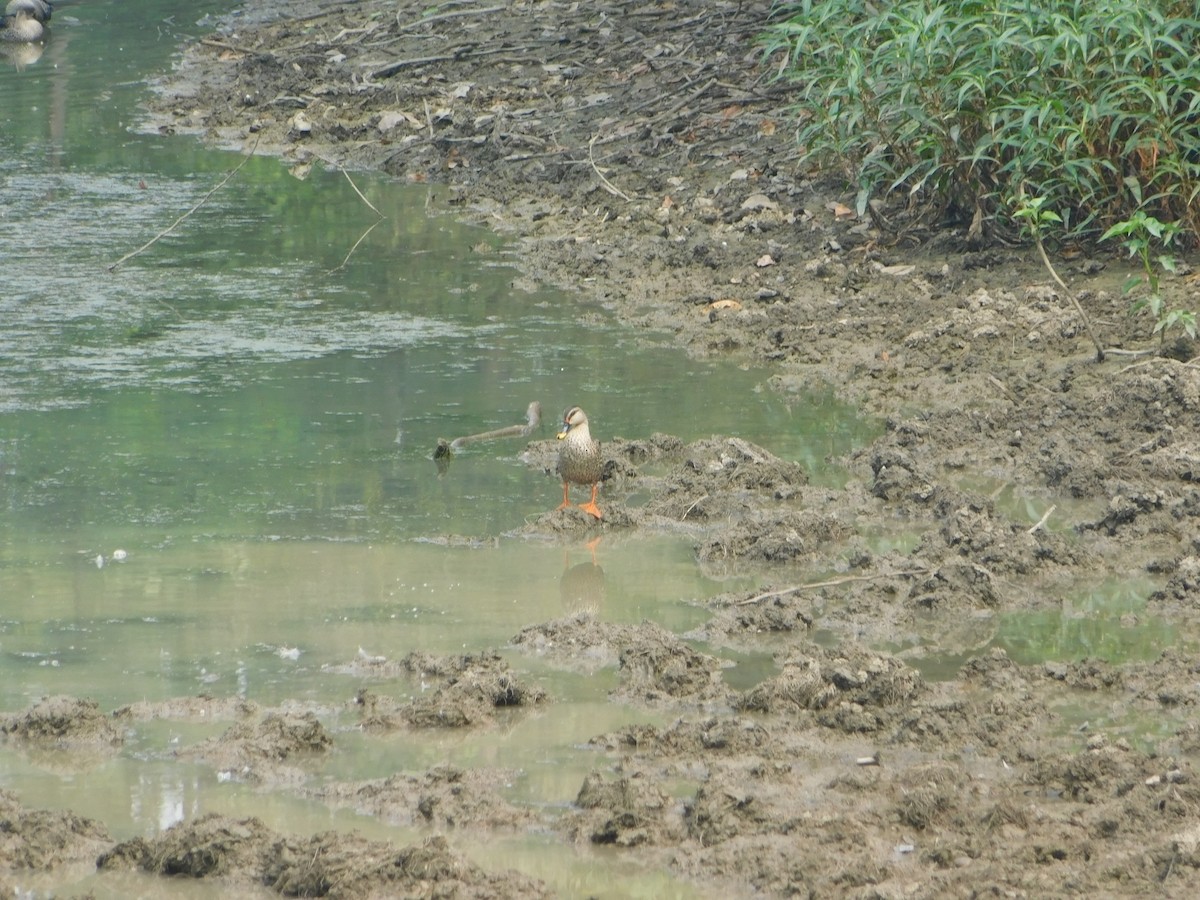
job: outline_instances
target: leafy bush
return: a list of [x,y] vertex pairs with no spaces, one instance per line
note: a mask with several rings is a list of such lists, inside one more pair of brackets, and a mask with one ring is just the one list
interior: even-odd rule
[[768,54],[787,52],[783,74],[798,84],[800,114],[799,139],[808,159],[839,165],[857,189],[860,214],[871,199],[900,190],[959,221],[981,214],[1003,228],[1014,226],[1007,214],[1022,185],[1060,211],[1067,235],[1092,237],[1140,209],[1165,221],[1182,221],[1194,242],[1200,231],[1200,24],[1194,3],[1165,0],[894,0],[791,0],[767,36]]

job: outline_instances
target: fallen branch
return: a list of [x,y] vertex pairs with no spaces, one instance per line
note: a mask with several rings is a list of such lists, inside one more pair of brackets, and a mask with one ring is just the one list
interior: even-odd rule
[[501,5],[486,7],[457,10],[423,17],[406,24],[399,25],[399,30],[403,31],[438,21],[474,15],[483,15],[506,10],[507,6]]
[[1035,524],[1027,530],[1027,533],[1031,535],[1035,533],[1038,529],[1042,528],[1051,515],[1056,509],[1056,505],[1052,504]]
[[396,61],[371,72],[371,79],[377,79],[390,77],[404,68],[429,64],[483,57],[522,50],[524,48],[504,46],[496,48],[472,49],[461,49],[452,53],[406,59]]
[[854,582],[875,580],[894,577],[908,577],[931,574],[932,569],[921,569],[908,571],[880,573],[871,575],[845,576],[820,582],[798,585],[770,592],[766,592],[744,600],[739,601],[733,605],[747,605],[771,598],[807,590],[837,586]]
[[253,145],[240,163],[215,186],[207,192],[197,204],[180,216],[169,226],[137,249],[127,254],[107,267],[108,272],[114,272],[121,264],[143,252],[158,241],[170,233],[180,224],[198,210],[244,166],[252,156],[258,144],[258,136]]

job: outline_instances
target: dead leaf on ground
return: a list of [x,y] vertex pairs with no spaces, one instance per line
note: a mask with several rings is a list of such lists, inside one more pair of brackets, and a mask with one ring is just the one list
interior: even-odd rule
[[712,310],[726,310],[724,309],[740,310],[743,306],[737,299],[725,298],[714,301],[706,306],[705,309]]
[[661,204],[661,208],[666,209],[670,209],[675,205],[673,200],[670,195],[665,195]]
[[833,213],[836,218],[854,217],[855,213],[853,209],[840,203],[835,201],[828,202],[825,208]]
[[759,129],[759,133],[764,136],[771,136],[775,134],[777,129],[777,125],[775,121],[769,119],[765,119],[760,122]]
[[756,260],[755,265],[760,268],[768,267],[776,264],[776,262],[770,254],[765,254]]
[[776,203],[764,194],[756,193],[747,197],[740,206],[742,210],[753,212],[758,211],[777,211],[779,207]]

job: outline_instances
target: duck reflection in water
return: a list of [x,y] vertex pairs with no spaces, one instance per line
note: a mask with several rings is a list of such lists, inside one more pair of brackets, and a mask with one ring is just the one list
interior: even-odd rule
[[570,566],[570,551],[564,551],[563,573],[560,579],[560,598],[563,612],[569,615],[581,613],[596,614],[603,608],[606,594],[606,582],[604,570],[596,561],[596,548],[602,538],[596,538],[585,545],[590,553],[590,560]]

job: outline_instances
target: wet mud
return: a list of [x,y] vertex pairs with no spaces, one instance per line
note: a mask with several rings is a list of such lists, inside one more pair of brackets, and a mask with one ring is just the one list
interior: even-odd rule
[[[765,587],[713,599],[710,620],[693,634],[599,621],[584,563],[563,618],[522,628],[503,659],[492,647],[462,658],[354,659],[326,674],[362,685],[340,716],[371,734],[490,728],[556,701],[510,666],[524,654],[568,672],[616,671],[611,703],[671,713],[669,726],[633,725],[593,737],[594,767],[567,811],[513,805],[501,788],[512,773],[444,767],[367,782],[313,784],[304,766],[337,744],[318,711],[200,697],[100,713],[87,701],[59,697],[0,719],[0,735],[30,752],[111,753],[125,725],[160,717],[207,715],[229,723],[224,734],[180,753],[256,784],[432,831],[425,843],[397,848],[349,834],[279,835],[257,821],[210,817],[182,823],[153,839],[114,843],[101,823],[30,809],[0,792],[0,888],[13,872],[78,862],[266,886],[286,896],[539,896],[549,889],[518,873],[484,871],[453,852],[456,831],[553,834],[565,844],[602,844],[724,895],[887,897],[1195,896],[1200,887],[1200,804],[1196,664],[1189,640],[1146,660],[1069,655],[1026,664],[998,646],[1005,621],[1020,614],[1067,611],[1078,592],[1107,578],[1149,577],[1157,586],[1143,608],[1100,621],[1114,640],[1153,616],[1174,633],[1194,635],[1200,601],[1200,363],[1192,341],[1152,337],[1148,319],[1129,315],[1121,260],[1094,252],[1054,256],[1111,352],[1099,363],[1081,321],[1028,248],[972,245],[964,228],[936,227],[900,204],[856,217],[852,192],[802,165],[790,137],[789,91],[755,40],[771,15],[768,3],[513,3],[498,11],[376,2],[338,3],[252,3],[211,37],[190,48],[151,98],[147,127],[280,156],[299,173],[314,164],[377,169],[412,181],[445,185],[446,211],[516,236],[523,279],[563,286],[636,326],[670,330],[690,353],[752,360],[772,367],[771,389],[797,398],[825,386],[882,422],[880,437],[839,461],[850,475],[844,487],[813,486],[802,468],[732,434],[690,444],[668,434],[604,442],[603,521],[573,509],[543,513],[513,537],[581,541],[606,534],[660,531],[688,535],[706,572],[756,572]],[[732,687],[719,652],[771,654],[774,670],[751,686]],[[378,695],[372,683],[403,675],[433,685],[416,699]],[[1176,306],[1198,305],[1187,265],[1164,283]],[[556,446],[547,440],[527,445],[525,463],[553,475]],[[1076,708],[1106,711],[1098,726]]]

